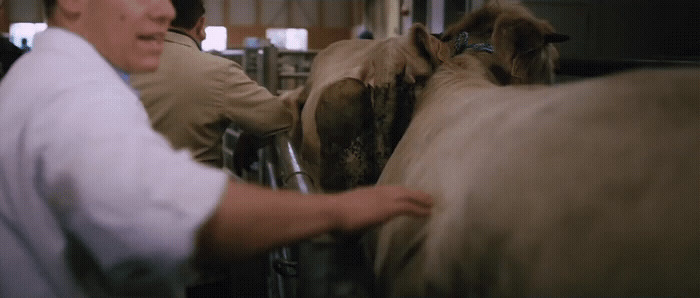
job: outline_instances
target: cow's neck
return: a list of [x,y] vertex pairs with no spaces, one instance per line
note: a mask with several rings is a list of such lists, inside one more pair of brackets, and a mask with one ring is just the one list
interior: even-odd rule
[[[495,58],[492,54],[480,52],[472,53],[468,52],[454,57],[449,61],[440,67],[433,76],[435,80],[444,82],[449,81],[458,82],[476,87],[490,87],[507,84],[508,78],[502,78],[499,76],[509,76],[496,62]],[[506,74],[501,74],[497,72],[503,72]]]
[[498,72],[502,72],[509,77],[509,76],[497,62],[495,57],[492,54],[480,52],[468,52],[455,56],[441,65],[430,78],[427,83],[420,96],[416,98],[416,109],[419,109],[424,103],[425,98],[432,97],[428,94],[444,93],[447,89],[458,89],[467,88],[473,90],[492,88],[508,84],[508,82],[504,83]]

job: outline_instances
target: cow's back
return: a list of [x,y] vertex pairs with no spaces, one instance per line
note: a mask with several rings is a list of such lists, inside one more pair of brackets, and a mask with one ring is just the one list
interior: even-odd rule
[[[338,119],[340,114],[348,114],[349,120],[368,118],[369,124],[359,123],[372,139],[380,139],[384,135],[375,136],[374,126],[382,126],[374,121],[375,114],[382,114],[381,102],[389,101],[391,105],[397,105],[395,98],[388,95],[382,100],[377,100],[377,94],[384,93],[396,95],[397,84],[412,92],[419,77],[421,82],[435,70],[437,56],[446,56],[449,52],[438,39],[429,35],[423,25],[414,24],[407,34],[382,40],[370,40],[356,39],[339,41],[322,50],[313,60],[310,76],[305,85],[307,96],[300,114],[301,140],[300,151],[310,173],[314,180],[320,181],[321,149],[322,144],[319,135],[319,129],[324,130],[337,131],[341,134],[345,133],[350,141],[356,137],[352,132],[342,132],[343,126],[353,126]],[[370,147],[384,148],[383,144],[364,145],[363,149],[369,154],[375,149]],[[370,181],[374,183],[379,172],[377,170]],[[362,113],[355,115],[349,113],[359,109]],[[365,161],[368,167],[374,166],[373,162]],[[413,97],[405,100],[412,104]],[[393,116],[394,109],[386,112]],[[353,148],[341,148],[346,151]],[[388,120],[390,126],[395,124]],[[342,188],[333,191],[346,190]]]
[[421,220],[404,217],[385,224],[379,233],[375,271],[390,294],[489,294],[493,295],[552,294],[700,294],[700,236],[700,86],[700,69],[640,71],[559,86],[539,88],[507,87],[476,88],[468,85],[429,91],[437,82],[429,81],[425,94],[432,94],[420,104],[410,125],[386,166],[378,183],[401,184],[427,191],[438,200],[433,214],[424,226]]

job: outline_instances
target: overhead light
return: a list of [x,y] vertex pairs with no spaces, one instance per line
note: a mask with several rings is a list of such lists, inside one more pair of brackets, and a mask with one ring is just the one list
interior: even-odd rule
[[226,27],[222,26],[208,26],[205,28],[206,38],[202,42],[201,46],[203,51],[212,51],[212,50],[221,52],[227,49],[227,31]]
[[44,31],[47,27],[47,23],[11,23],[9,29],[9,38],[12,43],[19,47],[24,47],[23,40],[26,40],[26,46],[30,48],[33,47],[33,43],[34,35],[39,32]]
[[308,33],[307,29],[287,28],[270,28],[266,30],[266,36],[270,41],[274,45],[279,48],[293,50],[297,50],[304,51],[308,50]]

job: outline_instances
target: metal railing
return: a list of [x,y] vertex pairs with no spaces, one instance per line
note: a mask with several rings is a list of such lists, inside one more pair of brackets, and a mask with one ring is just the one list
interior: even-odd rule
[[[268,257],[267,296],[273,298],[304,297],[361,296],[371,296],[366,276],[371,276],[371,271],[357,270],[356,265],[357,244],[347,242],[326,234],[271,251]],[[316,192],[316,187],[309,174],[303,169],[298,154],[286,133],[280,133],[272,137],[268,145],[257,151],[258,159],[249,171],[241,174],[244,180],[261,184],[274,189],[286,189],[295,190],[305,194]],[[279,50],[272,46],[253,50],[248,50],[242,64],[249,76],[275,94],[285,89],[302,84],[308,74],[303,67],[297,67],[294,71],[280,67],[280,59],[289,59],[310,64],[316,52],[298,52]],[[242,131],[232,124],[226,131],[223,141],[224,166],[234,172],[234,149]]]
[[[274,136],[272,143],[261,149],[259,153],[259,183],[268,186],[273,189],[289,189],[308,194],[314,192],[314,186],[310,177],[302,168],[295,150],[286,134],[281,133]],[[286,246],[276,249],[269,254],[268,297],[277,297],[281,298],[294,297],[299,297],[299,281],[300,277],[299,264],[299,247]]]
[[[371,279],[371,272],[358,270],[357,242],[348,242],[346,236],[338,238],[334,235],[326,234],[271,251],[267,257],[266,272],[267,297],[274,298],[354,296],[370,296],[371,291],[367,286]],[[315,193],[317,189],[310,175],[303,169],[297,153],[288,136],[284,132],[271,137],[269,143],[257,151],[257,160],[240,175],[246,181],[267,186],[273,189],[285,189],[298,191],[305,194]],[[236,147],[241,131],[232,126],[228,129],[224,140],[225,152],[234,153],[232,149]],[[233,157],[229,157],[225,163],[227,168],[234,172]]]
[[273,94],[279,94],[287,90],[293,89],[304,84],[309,75],[311,64],[318,51],[316,50],[299,51],[293,50],[279,49],[272,45],[268,46],[252,48],[230,49],[220,52],[213,53],[239,63],[248,76],[262,86],[264,86]]

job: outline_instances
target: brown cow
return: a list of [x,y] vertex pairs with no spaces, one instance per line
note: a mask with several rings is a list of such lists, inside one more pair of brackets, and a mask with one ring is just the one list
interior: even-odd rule
[[[381,288],[387,296],[430,296],[633,295],[700,296],[700,73],[700,69],[642,70],[555,86],[498,86],[489,71],[492,58],[480,53],[465,52],[443,63],[428,81],[416,104],[412,120],[379,178],[378,184],[400,184],[424,190],[436,198],[436,205],[429,219],[399,217],[382,226],[376,239],[375,271]],[[542,54],[528,52],[517,54],[522,45],[532,45],[540,51],[546,51],[549,29],[506,17],[497,21],[493,29],[492,43],[500,58]]]
[[[415,24],[407,35],[383,40],[349,40],[337,42],[320,52],[314,59],[310,77],[305,87],[304,103],[300,118],[301,137],[297,136],[302,157],[307,164],[306,169],[325,191],[341,191],[360,185],[374,184],[383,167],[402,135],[411,117],[416,96],[420,95],[424,83],[434,72],[436,68],[452,55],[457,45],[455,41],[460,32],[469,31],[469,41],[489,41],[492,35],[510,34],[512,38],[532,33],[527,30],[546,30],[551,34],[539,36],[550,40],[537,40],[535,45],[519,40],[512,44],[505,45],[493,44],[497,50],[492,54],[484,53],[482,59],[490,65],[488,72],[493,82],[500,84],[533,83],[548,83],[552,81],[558,53],[548,42],[560,41],[562,36],[554,34],[550,25],[545,21],[536,19],[529,10],[518,4],[502,4],[497,1],[491,1],[482,9],[470,14],[446,32],[441,41],[430,35],[422,25]],[[507,19],[514,23],[501,22],[501,31],[493,33],[494,25],[500,19]],[[544,52],[534,49],[541,44],[548,44]],[[519,25],[524,20],[528,20],[531,27]]]
[[[415,24],[407,35],[381,40],[347,40],[336,42],[317,54],[312,65],[310,76],[305,85],[302,100],[300,135],[293,136],[298,142],[301,137],[300,151],[307,170],[315,181],[319,181],[325,191],[343,190],[356,185],[374,183],[380,172],[374,164],[384,164],[389,155],[383,148],[395,146],[409,119],[398,119],[410,116],[415,94],[438,65],[449,56],[449,50],[436,38],[429,34],[421,24]],[[329,161],[321,164],[320,160]]]

